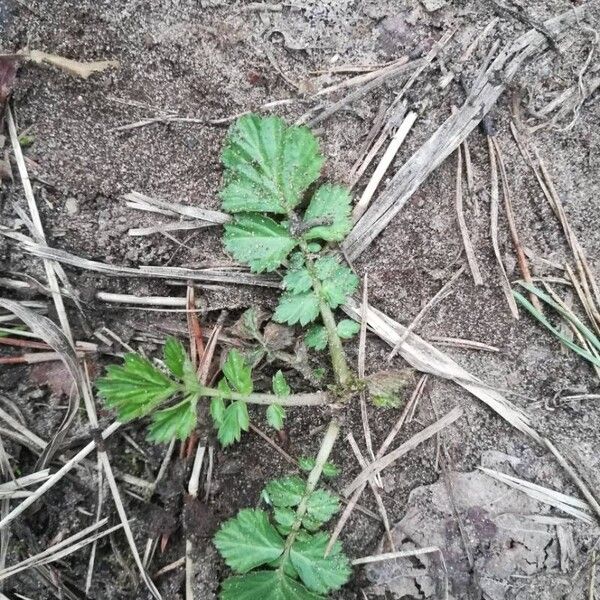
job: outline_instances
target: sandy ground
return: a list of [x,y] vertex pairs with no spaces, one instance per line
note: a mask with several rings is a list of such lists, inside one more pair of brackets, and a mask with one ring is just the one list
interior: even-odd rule
[[[342,64],[380,64],[404,55],[421,57],[447,29],[457,31],[437,62],[418,79],[407,98],[411,107],[429,101],[387,175],[392,174],[466,98],[460,79],[468,86],[494,40],[503,46],[530,27],[491,3],[448,2],[432,13],[418,0],[308,1],[259,7],[248,3],[187,0],[150,2],[0,1],[1,50],[10,53],[26,46],[82,60],[116,59],[121,67],[80,81],[52,68],[29,65],[20,70],[13,98],[20,131],[28,130],[35,140],[26,152],[48,244],[86,258],[127,266],[164,265],[195,267],[228,263],[215,229],[176,234],[179,244],[164,236],[128,237],[128,228],[155,225],[159,216],[129,210],[121,195],[134,190],[157,198],[217,209],[221,172],[219,154],[227,124],[154,123],[124,132],[114,128],[167,113],[200,119],[221,119],[278,100],[292,100],[273,110],[292,121],[316,104],[313,92],[342,78],[321,71]],[[442,348],[460,364],[493,387],[512,392],[511,400],[529,411],[535,426],[569,451],[596,488],[600,450],[598,401],[566,402],[549,411],[544,403],[560,394],[598,391],[598,379],[583,360],[562,350],[557,341],[524,314],[518,322],[512,318],[501,290],[489,232],[490,190],[489,158],[485,136],[477,129],[469,137],[476,196],[467,200],[465,213],[484,283],[476,287],[467,269],[454,285],[451,294],[430,311],[416,331],[426,339],[437,336],[466,338],[494,346],[498,352]],[[456,162],[454,153],[428,180],[354,265],[361,276],[368,273],[371,304],[407,324],[465,261],[454,206]],[[550,50],[521,70],[492,112],[499,144],[504,152],[518,230],[524,245],[538,258],[531,263],[535,276],[563,276],[540,259],[563,265],[570,257],[564,235],[510,134],[511,104],[517,105],[531,128],[544,123],[532,114],[576,82],[594,41],[590,28],[598,30],[598,4],[591,1],[587,18],[571,30],[561,54]],[[573,495],[575,487],[542,451],[459,387],[431,378],[413,421],[403,429],[401,442],[455,406],[462,406],[466,415],[444,434],[453,471],[472,472],[487,451],[497,451],[522,460],[518,476]],[[529,134],[546,163],[594,271],[600,270],[599,152],[600,115],[597,93],[582,106],[570,128],[572,115]],[[263,440],[250,434],[233,450],[217,451],[212,491],[195,545],[198,563],[197,598],[212,598],[226,570],[208,540],[214,527],[241,507],[256,505],[263,481],[289,468]],[[133,345],[152,353],[159,346],[139,336],[186,330],[182,314],[123,310],[94,299],[99,290],[142,295],[182,295],[184,289],[163,281],[108,277],[67,267],[69,277],[84,301],[85,322],[68,306],[79,339],[92,339],[89,333],[105,325]],[[96,504],[93,461],[45,495],[36,509],[14,524],[7,565],[89,524]],[[388,106],[408,76],[392,79],[322,123],[318,131],[327,157],[325,176],[343,184],[381,105]],[[149,503],[125,496],[140,549],[149,531],[172,534],[165,552],[155,554],[150,573],[182,557],[181,508],[187,463],[178,461]],[[45,385],[47,369],[33,377],[28,366],[1,367],[1,395],[13,401],[32,430],[47,440],[60,422],[65,400]],[[577,531],[575,555],[566,573],[553,563],[545,564],[507,588],[506,598],[584,598],[590,568],[573,577],[588,558],[598,531],[592,527]],[[384,501],[393,524],[404,516],[410,491],[439,480],[434,441],[420,447],[384,473]],[[147,598],[147,591],[135,585],[135,567],[121,534],[101,543],[90,598]],[[143,424],[132,424],[126,431],[140,446],[139,451],[119,435],[108,444],[112,463],[118,471],[153,480],[166,450],[145,443]],[[275,304],[273,293],[242,287],[202,291],[207,324],[226,308],[230,323],[245,306]],[[288,451],[296,457],[316,450],[327,413],[290,410]],[[353,558],[375,552],[384,532],[380,523],[355,511],[341,538]],[[0,239],[0,270],[45,279],[41,262],[26,255],[16,244]],[[5,582],[5,592],[40,599],[55,597],[40,572],[28,571]],[[80,599],[89,554],[82,550],[52,571]],[[25,201],[17,181],[0,190],[1,223],[25,231],[11,206]],[[538,23],[579,4],[565,0],[527,2],[528,15]],[[357,570],[353,581],[338,598],[375,598],[374,575]],[[500,218],[500,246],[510,280],[520,277],[503,209]],[[359,468],[343,438],[333,452],[343,470],[340,485],[352,480]],[[156,579],[164,598],[182,598],[182,568]],[[386,367],[387,346],[369,335],[367,368],[371,373]],[[370,417],[375,447],[383,440],[395,415],[373,410]],[[32,470],[36,457],[17,443],[5,442],[23,474]],[[459,57],[494,17],[499,21],[466,64]],[[88,438],[88,425],[82,413],[71,432],[74,448]],[[362,443],[360,410],[351,406],[346,425]],[[456,80],[441,91],[436,82],[450,71]],[[468,598],[472,591],[457,587],[455,598]],[[373,498],[365,493],[361,502],[376,511]],[[115,510],[107,499],[103,514],[114,518]],[[360,194],[368,179],[363,176],[354,191]],[[420,588],[410,599],[430,597]],[[112,417],[100,407],[103,424]]]

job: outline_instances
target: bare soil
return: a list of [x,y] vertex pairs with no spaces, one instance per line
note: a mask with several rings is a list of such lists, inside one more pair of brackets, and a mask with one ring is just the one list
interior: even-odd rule
[[[379,64],[404,55],[420,57],[452,26],[457,32],[439,60],[416,81],[407,100],[417,108],[426,95],[428,104],[389,171],[393,173],[466,98],[460,79],[468,86],[494,40],[504,46],[530,27],[490,2],[448,2],[432,13],[419,0],[309,0],[258,7],[247,2],[183,0],[176,2],[0,0],[0,51],[13,52],[26,46],[81,60],[118,59],[121,67],[79,81],[51,67],[27,65],[20,69],[13,97],[19,128],[35,138],[25,153],[49,245],[89,259],[126,266],[163,265],[194,267],[228,264],[216,228],[177,233],[178,243],[162,235],[130,237],[127,229],[158,224],[162,217],[129,209],[121,196],[135,190],[156,198],[216,209],[221,176],[219,156],[227,124],[154,123],[119,133],[114,128],[168,111],[187,117],[219,120],[284,98],[293,100],[273,110],[293,121],[316,103],[311,94],[340,77],[314,74],[337,64]],[[423,337],[442,336],[472,339],[499,348],[497,353],[444,347],[458,363],[529,411],[536,429],[547,434],[578,461],[596,489],[600,459],[600,410],[595,400],[547,405],[558,394],[598,391],[598,379],[584,360],[566,351],[528,316],[513,320],[501,290],[489,232],[489,159],[485,137],[477,129],[469,138],[477,195],[466,204],[466,217],[485,285],[476,287],[467,269],[446,299],[433,308],[416,331]],[[185,554],[185,529],[193,535],[198,566],[196,598],[213,599],[227,570],[209,540],[216,526],[241,508],[256,505],[264,482],[291,468],[262,438],[250,433],[234,448],[217,452],[209,502],[194,510],[184,510],[189,461],[177,458],[152,499],[139,499],[140,490],[120,483],[140,551],[150,534],[169,536],[164,552],[157,552],[149,568],[151,575]],[[402,323],[409,323],[465,260],[454,205],[456,161],[455,154],[436,171],[354,265],[361,277],[368,273],[370,303]],[[562,265],[570,259],[565,238],[534,177],[520,155],[509,130],[512,103],[518,104],[531,126],[541,123],[527,112],[528,106],[539,108],[576,81],[594,40],[588,28],[598,29],[599,4],[591,1],[585,21],[572,29],[564,52],[549,50],[520,72],[491,114],[506,160],[518,229],[524,245],[536,256]],[[502,452],[530,466],[518,476],[569,494],[579,495],[571,482],[535,445],[458,386],[431,378],[413,421],[402,429],[397,445],[452,408],[461,405],[466,415],[443,434],[455,472],[471,472],[489,450]],[[530,134],[554,179],[572,224],[596,273],[600,268],[600,114],[597,91],[581,108],[572,127],[562,130],[570,119]],[[150,339],[175,331],[186,337],[185,315],[180,312],[150,312],[103,304],[94,297],[97,290],[142,295],[183,296],[186,288],[154,279],[112,278],[67,267],[66,271],[84,301],[84,320],[68,305],[77,339],[97,341],[90,333],[106,326],[128,343],[150,355],[161,347]],[[9,565],[92,523],[96,505],[95,461],[90,461],[58,484],[10,528]],[[343,184],[382,103],[387,107],[407,78],[402,75],[339,111],[319,127],[328,178]],[[0,395],[17,405],[31,431],[48,440],[61,422],[66,398],[43,382],[53,374],[25,366],[1,366]],[[599,532],[596,526],[578,534],[576,554],[566,575],[554,561],[525,576],[536,579],[531,588],[507,585],[505,598],[588,598],[589,568],[573,576],[588,559]],[[121,533],[100,541],[90,599],[148,599]],[[404,518],[410,491],[439,481],[435,441],[429,441],[383,473],[383,499],[392,524]],[[136,448],[120,433],[106,444],[112,464],[118,471],[153,481],[166,449],[145,442],[144,422],[125,427]],[[200,288],[203,324],[211,325],[223,309],[230,325],[247,306],[273,307],[276,294],[250,287]],[[326,410],[289,410],[286,450],[295,457],[314,454],[329,415]],[[341,538],[351,558],[376,553],[383,533],[382,523],[355,510]],[[50,567],[50,577],[82,599],[89,552],[85,549]],[[23,273],[45,282],[43,265],[0,237],[0,271],[13,279]],[[41,571],[29,570],[4,582],[7,597],[61,598]],[[25,205],[18,177],[0,190],[0,223],[25,232],[12,204]],[[373,573],[357,569],[353,581],[334,598],[399,598],[391,590],[373,589]],[[522,4],[537,23],[580,4],[566,0],[538,0]],[[344,437],[335,446],[333,460],[342,467],[340,488],[360,471]],[[154,579],[166,600],[183,598],[182,567]],[[388,368],[388,347],[369,334],[366,359],[368,372]],[[500,245],[511,281],[520,277],[505,217],[501,210]],[[375,448],[381,444],[397,414],[371,409],[370,418]],[[3,437],[6,448],[23,475],[32,471],[36,458],[31,451]],[[90,429],[82,412],[67,438],[66,457],[89,440]],[[459,56],[496,15],[499,22],[465,65]],[[363,444],[359,406],[349,406],[345,424]],[[531,264],[535,275],[563,275],[537,259]],[[99,371],[121,347],[103,347],[96,366]],[[435,84],[448,70],[456,73],[455,81],[442,91]],[[116,521],[116,511],[107,499],[102,514]],[[368,492],[360,501],[375,513],[378,508]],[[454,598],[470,598],[473,590],[456,587]],[[252,410],[254,422],[265,427],[263,410]],[[311,387],[299,377],[291,377],[298,390]],[[356,343],[348,344],[350,360],[356,362]],[[98,406],[104,426],[113,416]],[[569,580],[565,587],[554,584],[558,573]],[[43,299],[37,291],[17,297]],[[324,361],[318,356],[309,359],[315,368]],[[355,192],[360,194],[368,179],[363,177]]]

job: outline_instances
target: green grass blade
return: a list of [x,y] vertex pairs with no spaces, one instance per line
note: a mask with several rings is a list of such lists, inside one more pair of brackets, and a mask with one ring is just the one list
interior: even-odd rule
[[598,350],[600,350],[600,341],[594,333],[572,313],[566,310],[556,302],[555,302],[553,298],[535,286],[526,282],[519,282],[520,285],[531,293],[535,295],[557,311],[566,319],[573,324],[586,339],[586,340]]
[[576,344],[563,335],[558,329],[553,326],[541,312],[537,309],[521,294],[513,290],[513,295],[516,301],[522,306],[535,318],[560,340],[564,345],[578,354],[596,366],[600,366],[600,360],[590,353],[590,352]]

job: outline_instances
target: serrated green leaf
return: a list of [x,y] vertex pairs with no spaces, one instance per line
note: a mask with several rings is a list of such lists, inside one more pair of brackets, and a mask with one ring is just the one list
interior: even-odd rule
[[321,596],[309,591],[300,583],[278,570],[258,571],[246,575],[230,577],[223,583],[220,595],[220,600],[323,600]]
[[191,397],[171,407],[156,411],[152,416],[152,421],[148,431],[148,439],[156,443],[167,443],[175,439],[183,440],[187,439],[192,432],[197,422],[197,414],[196,409],[197,401],[197,397]]
[[266,495],[273,506],[287,508],[296,506],[299,504],[306,489],[306,482],[299,477],[295,476],[288,476],[283,478],[273,480],[267,483],[265,487]]
[[292,325],[299,323],[304,326],[314,320],[319,315],[319,302],[317,296],[312,292],[305,293],[296,295],[288,293],[283,294],[275,311],[274,318],[276,322]]
[[225,404],[223,399],[219,397],[215,397],[211,399],[210,406],[210,413],[214,423],[216,427],[220,426],[223,421],[225,410]]
[[291,394],[291,389],[286,380],[281,370],[278,370],[273,377],[272,381],[272,385],[273,391],[276,395],[281,396],[286,396]]
[[299,536],[290,551],[290,559],[300,578],[307,588],[318,593],[325,594],[333,590],[337,590],[349,580],[351,574],[351,570],[348,558],[343,553],[340,543],[336,542],[328,556],[324,557],[325,550],[329,539],[328,535],[324,533],[318,533],[312,536]]
[[187,353],[182,343],[175,338],[170,336],[166,340],[163,352],[164,362],[169,369],[176,377],[181,378],[183,377],[184,364],[187,358]]
[[[323,476],[330,478],[337,477],[341,472],[338,466],[330,462],[326,462],[323,467],[322,472]],[[301,457],[298,461],[300,468],[306,472],[310,472],[314,467],[316,463],[315,459],[311,457]]]
[[316,253],[320,252],[322,247],[320,243],[312,242],[307,244],[307,248],[309,252],[314,253]]
[[155,408],[181,390],[181,386],[151,364],[149,360],[135,353],[125,354],[123,366],[112,365],[107,368],[105,375],[96,382],[96,386],[100,394],[105,400],[108,406],[117,410],[118,419],[123,422],[149,414]]
[[225,167],[225,187],[221,194],[224,210],[232,213],[253,211],[285,214],[299,204],[305,191],[319,176],[323,161],[316,138],[307,127],[289,126],[278,116],[262,117],[257,115],[249,115],[239,118],[229,131],[225,148],[222,154],[222,161]]
[[277,524],[279,529],[281,533],[287,535],[291,529],[292,526],[295,521],[296,515],[295,511],[290,508],[282,507],[274,507],[273,512],[274,519]]
[[323,489],[316,489],[311,495],[308,500],[307,509],[307,515],[313,520],[322,525],[328,521],[338,512],[340,507],[338,498],[333,494]]
[[228,354],[222,368],[223,373],[232,389],[240,394],[247,395],[251,393],[253,389],[252,374],[251,370],[241,353],[235,349],[231,349]]
[[229,567],[237,573],[245,573],[257,567],[275,560],[282,554],[284,547],[284,540],[270,522],[267,513],[261,510],[245,509],[239,512],[236,517],[223,523],[214,538],[215,545]]
[[248,431],[249,427],[249,417],[246,403],[242,401],[233,401],[224,410],[221,422],[219,425],[217,435],[219,442],[225,447],[241,440],[241,431]]
[[268,424],[276,430],[279,431],[283,428],[285,416],[285,411],[283,407],[277,404],[272,404],[268,406],[266,413],[267,419]]
[[298,269],[288,270],[283,279],[284,288],[294,294],[299,294],[307,291],[312,288],[312,279],[307,269],[303,267]]
[[343,339],[350,339],[360,331],[360,324],[352,320],[348,319],[343,319],[338,322],[337,327],[337,332],[339,337]]
[[321,281],[321,293],[324,300],[334,309],[345,303],[346,299],[355,291],[358,285],[358,277],[347,266],[340,264],[336,258],[330,256],[326,256],[315,261],[315,271],[318,277]]
[[290,235],[286,229],[271,218],[255,214],[243,214],[235,217],[232,222],[225,224],[224,244],[227,250],[239,261],[250,265],[251,270],[255,272],[272,271],[278,268],[285,260],[287,256],[297,243]]
[[331,242],[335,241],[341,242],[349,232],[352,225],[350,217],[350,206],[351,200],[349,191],[341,186],[327,184],[320,187],[313,196],[304,215],[304,222],[309,223],[316,220],[328,222],[309,229],[303,236],[305,240],[320,239]]
[[322,350],[326,348],[328,341],[327,332],[324,326],[320,325],[313,325],[308,331],[304,338],[304,341],[307,347],[312,348],[316,350]]

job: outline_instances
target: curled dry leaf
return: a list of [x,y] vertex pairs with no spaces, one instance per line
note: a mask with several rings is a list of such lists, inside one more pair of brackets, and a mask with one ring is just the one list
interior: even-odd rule
[[401,405],[404,399],[405,391],[408,387],[414,383],[414,372],[410,369],[402,369],[400,370],[393,370],[381,371],[371,375],[367,379],[367,388],[371,396],[373,403],[377,406],[386,408],[390,407],[395,408]]
[[118,61],[110,60],[104,61],[82,62],[37,50],[23,49],[19,53],[24,58],[37,64],[49,64],[57,67],[67,73],[74,76],[86,79],[95,72],[101,72],[111,67],[118,68],[120,65]]

